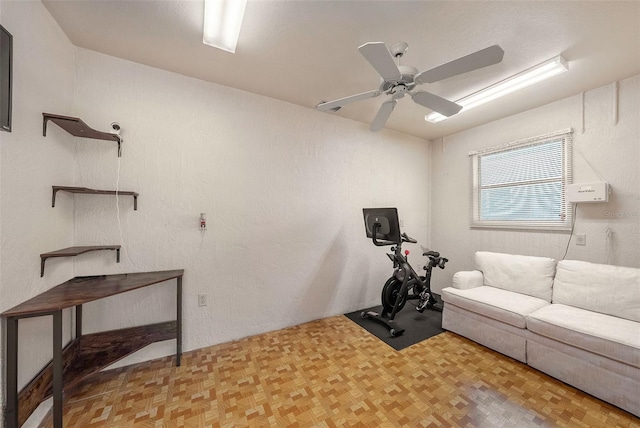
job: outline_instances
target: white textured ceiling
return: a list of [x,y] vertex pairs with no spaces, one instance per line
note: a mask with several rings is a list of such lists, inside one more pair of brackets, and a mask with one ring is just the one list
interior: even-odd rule
[[[102,0],[60,1],[42,0],[74,45],[136,62],[312,108],[319,103],[379,88],[379,76],[356,49],[367,41],[383,41],[389,46],[398,41],[406,41],[410,48],[400,63],[425,70],[497,43],[506,51],[502,63],[419,88],[454,100],[562,53],[569,63],[569,72],[437,124],[426,123],[423,116],[430,111],[406,98],[399,101],[385,128],[426,139],[438,138],[535,107],[640,73],[640,1],[468,1],[249,1],[236,53],[232,54],[202,45],[203,1],[136,1]],[[346,106],[335,114],[368,124],[385,98],[382,96]]]

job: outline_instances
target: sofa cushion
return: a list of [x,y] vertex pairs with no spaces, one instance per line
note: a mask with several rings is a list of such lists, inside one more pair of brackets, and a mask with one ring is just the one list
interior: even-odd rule
[[477,252],[475,256],[476,269],[482,271],[484,276],[484,284],[490,286],[520,293],[539,298],[551,303],[553,281],[556,263],[554,259],[541,257],[527,256],[485,252]]
[[640,322],[640,269],[590,263],[582,261],[566,260],[559,262],[553,288],[553,302],[598,312]]
[[544,306],[549,304],[546,300],[508,291],[498,288],[487,286],[482,286],[474,288],[462,290],[451,287],[444,288],[442,291],[442,299],[446,302],[467,310],[514,326],[520,328],[526,328],[526,315]]
[[640,323],[612,316],[565,305],[553,303],[529,314],[527,318],[527,329],[535,333],[566,344],[636,367],[640,369]]

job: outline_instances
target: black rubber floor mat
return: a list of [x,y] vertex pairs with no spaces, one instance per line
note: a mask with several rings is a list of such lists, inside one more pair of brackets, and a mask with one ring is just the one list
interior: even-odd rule
[[398,351],[443,332],[442,325],[442,313],[432,310],[427,309],[422,313],[417,312],[412,305],[407,304],[395,317],[395,322],[406,331],[400,336],[396,337],[392,337],[385,326],[371,319],[363,319],[360,314],[364,311],[374,311],[380,313],[381,306],[364,309],[345,314],[350,319]]

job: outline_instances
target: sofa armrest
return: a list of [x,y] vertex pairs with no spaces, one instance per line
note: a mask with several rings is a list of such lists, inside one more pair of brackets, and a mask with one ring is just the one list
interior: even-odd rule
[[455,273],[453,277],[453,281],[452,286],[457,289],[468,289],[478,287],[484,285],[484,280],[483,273],[477,269],[473,271],[460,271]]

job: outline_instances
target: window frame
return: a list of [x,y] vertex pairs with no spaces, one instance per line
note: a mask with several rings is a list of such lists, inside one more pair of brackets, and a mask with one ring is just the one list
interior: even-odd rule
[[[471,167],[471,177],[470,228],[508,229],[560,231],[570,231],[573,219],[573,214],[570,203],[566,201],[566,186],[572,183],[572,160],[573,128],[563,130],[512,142],[478,151],[469,152]],[[479,185],[481,162],[482,157],[549,143],[559,140],[562,142],[562,175],[560,179],[561,187],[561,215],[559,220],[485,220],[481,219],[481,194],[483,187]],[[548,179],[516,182],[511,186],[507,183],[504,188],[521,186],[528,184],[536,184],[549,181]]]

